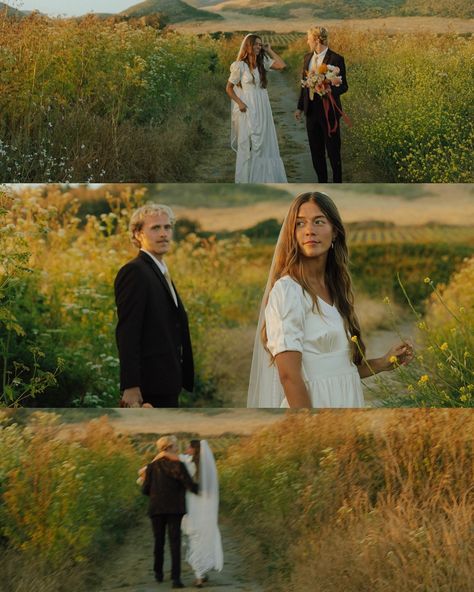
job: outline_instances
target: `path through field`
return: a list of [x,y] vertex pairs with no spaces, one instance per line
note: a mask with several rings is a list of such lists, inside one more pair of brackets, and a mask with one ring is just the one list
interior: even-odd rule
[[[155,581],[153,571],[153,538],[149,519],[145,517],[133,528],[129,531],[123,544],[112,556],[108,562],[100,565],[102,580],[100,585],[95,588],[93,592],[152,592],[161,591],[165,592],[172,589],[169,577],[170,570],[169,547],[165,548],[165,581],[159,584]],[[213,572],[209,573],[209,580],[204,589],[210,592],[222,591],[231,592],[263,592],[261,586],[253,579],[251,571],[247,565],[238,542],[228,521],[224,519],[220,525],[224,551],[224,567],[221,573]],[[195,589],[193,585],[194,577],[191,570],[184,560],[183,550],[182,563],[182,580],[187,589]]]
[[[316,183],[317,179],[312,163],[304,119],[298,123],[295,119],[294,114],[296,108],[299,89],[297,83],[289,73],[271,71],[269,75],[268,91],[279,143],[280,151],[289,183]],[[235,153],[230,146],[230,114],[231,110],[229,101],[228,113],[212,131],[211,138],[207,147],[203,148],[196,166],[193,178],[197,182],[211,182],[234,183]],[[343,129],[342,157],[343,161],[343,181],[348,182],[367,182],[371,180],[369,171],[358,171],[356,163],[351,161],[349,142],[344,141],[344,134],[346,130]],[[332,178],[330,165],[327,161],[330,180]]]

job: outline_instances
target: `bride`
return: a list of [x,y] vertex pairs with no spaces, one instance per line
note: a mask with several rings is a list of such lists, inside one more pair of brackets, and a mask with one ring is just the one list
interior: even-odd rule
[[271,48],[269,44],[264,46],[260,37],[254,34],[249,34],[243,39],[236,61],[231,64],[230,75],[225,91],[232,100],[231,129],[231,147],[237,153],[235,179],[235,183],[248,183],[287,182],[284,166],[280,156],[277,137],[267,90],[267,73],[270,69],[282,71],[287,65]]
[[334,202],[325,194],[314,192],[301,194],[292,202],[279,236],[262,305],[254,348],[248,396],[248,407],[362,407],[364,403],[361,379],[409,363],[414,355],[409,343],[396,344],[381,358],[367,360],[359,322],[355,312],[351,278],[348,269],[348,253],[345,228]]
[[223,553],[220,532],[218,526],[218,517],[219,495],[217,470],[212,452],[206,440],[191,440],[190,445],[185,455],[180,456],[192,478],[198,482],[199,488],[198,496],[186,491],[186,507],[187,511],[182,524],[183,531],[187,538],[186,560],[191,567],[195,575],[195,587],[202,587],[207,580],[207,573],[213,569],[221,572],[223,565]]

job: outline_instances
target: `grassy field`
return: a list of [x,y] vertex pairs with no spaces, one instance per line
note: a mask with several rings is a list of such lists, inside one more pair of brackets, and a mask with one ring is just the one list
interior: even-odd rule
[[[58,187],[43,188],[23,188],[17,196],[4,196],[0,245],[4,256],[1,276],[0,359],[4,404],[29,404],[45,406],[116,406],[118,402],[118,361],[114,338],[115,308],[112,286],[115,275],[120,266],[136,254],[125,235],[129,217],[134,208],[148,199],[145,188],[109,194],[109,211],[95,214],[79,214],[82,203],[78,196],[91,194],[86,187],[62,193]],[[274,238],[259,239],[254,231],[251,238],[238,233],[219,238],[208,233],[190,232],[189,222],[183,221],[180,234],[168,261],[189,314],[198,380],[195,395],[182,399],[182,404],[196,406],[219,406],[226,399],[232,380],[245,381],[260,301],[273,250]],[[351,242],[352,269],[360,311],[367,332],[392,325],[391,312],[381,303],[386,296],[394,303],[396,316],[405,319],[410,310],[396,276],[399,272],[405,290],[421,316],[428,309],[425,302],[435,288],[440,290],[473,252],[472,240],[467,240],[468,229],[447,227],[395,228],[399,241],[393,241],[394,228],[387,229],[359,223],[354,230],[359,242]],[[452,383],[453,401],[459,402],[460,388],[470,384],[467,374]],[[459,308],[470,292],[457,290],[455,306]],[[438,243],[432,239],[449,234],[451,239]],[[427,365],[435,367],[437,362],[426,355]],[[413,232],[421,232],[422,241],[413,240]],[[407,200],[406,205],[412,212],[416,201]],[[374,242],[374,233],[388,239]],[[434,286],[423,283],[428,273]],[[444,344],[446,338],[436,337],[435,343]]]
[[[0,182],[94,181],[181,182],[196,178],[200,153],[213,146],[222,134],[222,121],[229,116],[229,102],[224,90],[229,68],[240,43],[241,34],[233,36],[186,33],[90,17],[79,20],[51,19],[37,15],[17,21],[0,14],[0,32],[4,49],[0,56],[0,156]],[[346,57],[350,89],[344,105],[355,125],[346,134],[351,169],[388,182],[467,182],[472,180],[472,66],[469,60],[473,39],[447,30],[441,35],[422,28],[416,35],[383,31],[363,32],[346,24],[332,33],[331,46]],[[301,57],[307,48],[298,34],[271,35],[272,40],[281,45],[291,70],[288,80],[288,93],[297,92]],[[446,46],[441,67],[438,56]],[[420,44],[427,50],[418,52]]]
[[312,589],[316,592],[410,590],[443,590],[447,592],[468,592],[471,587],[474,506],[472,493],[474,416],[468,411],[424,410],[350,411],[294,414],[230,449],[226,458],[220,462],[222,498],[226,512],[231,513],[247,544],[250,566],[266,566],[263,576],[269,590],[295,592]]

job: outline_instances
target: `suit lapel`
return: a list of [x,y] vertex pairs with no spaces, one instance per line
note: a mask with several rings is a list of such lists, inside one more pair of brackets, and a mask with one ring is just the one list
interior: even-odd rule
[[326,64],[330,64],[330,60],[332,52],[328,47],[328,49],[323,59],[323,63]]
[[[167,281],[164,275],[155,263],[147,254],[142,251],[141,250],[139,255],[146,263],[150,265],[153,271],[160,281],[164,287],[170,298],[174,307],[176,306],[174,299]],[[178,293],[172,281],[178,303],[178,308],[181,303]]]
[[310,63],[313,53],[311,52],[307,54],[306,55],[304,61],[304,71],[307,72],[309,71],[309,67]]

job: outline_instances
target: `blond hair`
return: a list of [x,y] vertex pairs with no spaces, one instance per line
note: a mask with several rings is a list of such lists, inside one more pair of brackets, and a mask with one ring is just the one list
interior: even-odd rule
[[129,235],[133,244],[139,248],[142,246],[136,237],[136,233],[142,230],[146,217],[152,214],[166,214],[168,217],[171,225],[174,226],[176,219],[172,210],[169,206],[162,204],[158,204],[150,201],[133,212],[129,224]]
[[308,30],[307,34],[319,40],[323,45],[327,45],[328,39],[329,33],[328,35],[328,30],[324,27],[314,26],[316,27],[312,27]]
[[168,450],[176,446],[178,441],[175,435],[167,435],[159,438],[156,443],[157,448],[160,452]]

